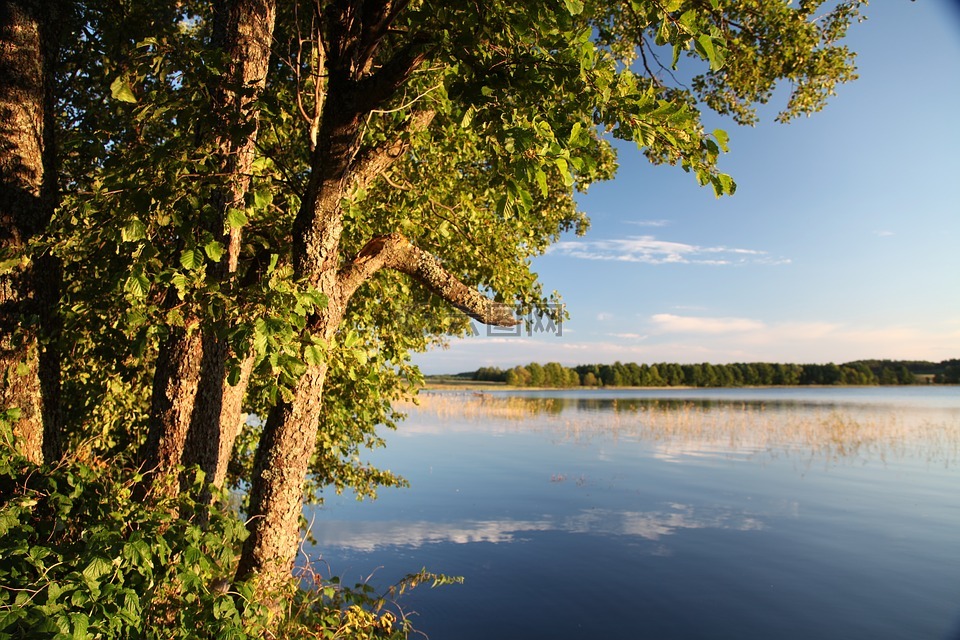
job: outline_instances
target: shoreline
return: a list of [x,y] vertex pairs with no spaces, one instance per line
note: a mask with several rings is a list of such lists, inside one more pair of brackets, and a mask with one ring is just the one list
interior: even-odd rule
[[680,386],[586,386],[552,387],[512,386],[499,382],[465,380],[461,382],[448,381],[432,382],[428,380],[417,391],[453,391],[457,390],[478,392],[483,391],[564,391],[576,390],[587,391],[629,390],[640,391],[675,390],[760,389],[835,389],[839,388],[854,389],[893,388],[960,387],[960,385],[948,383],[933,384],[861,385],[739,385],[701,387],[684,385]]

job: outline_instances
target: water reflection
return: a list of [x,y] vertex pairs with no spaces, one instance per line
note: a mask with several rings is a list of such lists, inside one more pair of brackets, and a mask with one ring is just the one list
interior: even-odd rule
[[675,392],[665,399],[608,392],[508,395],[460,393],[425,394],[398,430],[385,433],[389,446],[371,454],[371,462],[409,478],[411,489],[384,491],[377,501],[358,503],[349,496],[332,496],[317,513],[312,533],[318,546],[304,550],[353,581],[357,575],[383,586],[420,567],[466,577],[457,589],[414,591],[404,606],[421,613],[416,626],[430,637],[478,640],[499,636],[561,640],[633,636],[687,640],[712,637],[805,640],[809,638],[949,638],[960,600],[960,501],[957,460],[960,435],[960,389],[942,389],[923,407],[916,399],[928,390],[824,390],[718,393],[713,398]]
[[779,398],[760,399],[734,396],[723,398],[674,397],[585,397],[503,395],[471,392],[435,392],[422,394],[417,402],[399,406],[412,416],[400,429],[410,435],[456,431],[515,432],[549,432],[555,440],[588,441],[599,436],[653,443],[661,457],[676,460],[684,456],[729,457],[733,456],[797,454],[832,461],[878,459],[915,455],[950,465],[960,457],[960,404],[920,408],[893,402],[876,404],[825,399],[816,401]]
[[655,541],[683,530],[706,529],[741,531],[760,530],[764,525],[758,516],[730,509],[696,507],[686,504],[672,503],[657,511],[620,511],[603,508],[586,509],[564,516],[548,516],[534,520],[462,520],[451,522],[423,521],[352,521],[330,520],[314,527],[312,534],[321,549],[338,548],[366,552],[392,547],[418,548],[428,544],[445,543],[463,544],[474,543],[511,543],[522,539],[524,533],[550,531],[579,534],[626,536]]

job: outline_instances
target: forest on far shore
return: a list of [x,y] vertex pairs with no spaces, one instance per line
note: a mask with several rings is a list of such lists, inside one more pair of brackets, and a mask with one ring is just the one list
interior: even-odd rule
[[616,362],[612,364],[586,364],[569,367],[553,362],[542,365],[536,362],[507,369],[483,366],[475,371],[457,374],[454,379],[488,382],[498,382],[520,387],[674,387],[678,386],[703,387],[826,385],[881,385],[960,384],[960,358],[937,363],[924,361],[864,360],[840,364],[786,364],[782,363],[684,364],[668,363],[644,364]]

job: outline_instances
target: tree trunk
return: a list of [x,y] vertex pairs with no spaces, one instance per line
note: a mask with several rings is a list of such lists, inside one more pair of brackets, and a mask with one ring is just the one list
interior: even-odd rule
[[[249,501],[248,526],[250,534],[245,542],[236,577],[255,580],[258,589],[272,595],[289,580],[297,548],[304,482],[316,443],[327,365],[310,366],[293,389],[290,401],[280,401],[271,409],[256,454]],[[342,111],[336,110],[333,116],[327,113],[313,161],[314,170],[295,223],[293,255],[296,277],[307,278],[327,299],[327,306],[310,322],[309,331],[314,336],[329,342],[339,327],[349,298],[343,296],[338,277],[340,239],[342,232],[341,202],[345,194],[345,175],[359,143],[359,118],[349,115],[341,120]],[[268,606],[274,607],[277,603],[267,601]]]
[[289,580],[299,540],[299,527],[303,498],[303,487],[310,459],[314,451],[322,405],[322,392],[328,366],[322,364],[308,369],[295,387],[293,402],[280,402],[272,409],[263,431],[255,462],[250,500],[248,529],[251,533],[245,542],[237,574],[241,578],[254,578],[258,591],[272,595]]
[[0,266],[0,409],[19,408],[21,417],[13,429],[21,452],[35,462],[57,458],[61,455],[59,399],[60,381],[59,355],[54,342],[57,337],[56,305],[59,299],[60,271],[58,261],[50,255],[29,256],[28,242],[45,231],[56,205],[56,180],[53,109],[53,65],[56,55],[56,39],[53,28],[57,21],[56,3],[37,0],[4,0],[0,6]]
[[[317,37],[324,47],[324,68],[317,71],[327,79],[321,119],[312,158],[310,178],[293,225],[292,260],[296,279],[304,279],[327,297],[327,307],[309,322],[310,335],[328,341],[336,334],[350,298],[357,285],[373,271],[351,272],[351,277],[344,277],[340,242],[343,231],[342,202],[352,189],[368,182],[404,154],[407,143],[399,139],[361,152],[362,124],[371,111],[382,106],[406,80],[424,58],[414,47],[402,47],[390,60],[372,72],[372,58],[401,6],[388,2],[366,4],[361,12],[350,2],[330,5],[323,16],[327,29]],[[252,578],[268,592],[288,582],[297,548],[304,484],[310,459],[315,448],[327,365],[310,366],[293,389],[290,400],[280,402],[271,409],[257,452],[251,488],[247,538],[237,573],[238,579]],[[412,118],[407,128],[426,128],[432,116]]]
[[[226,364],[231,355],[228,344],[209,333],[203,337],[203,357],[198,394],[204,394],[196,401],[183,460],[183,464],[188,466],[196,464],[205,472],[205,481],[219,488],[223,486],[234,443],[242,425],[243,402],[254,363],[253,354],[248,355],[240,364],[240,375],[237,384],[232,386],[227,381]],[[217,380],[222,381],[219,389],[212,383]]]
[[171,495],[180,491],[179,480],[175,470],[181,464],[195,402],[202,355],[202,339],[195,323],[191,328],[172,328],[170,334],[161,346],[154,375],[148,436],[140,455],[142,467],[152,474],[148,476],[146,490],[164,495]]
[[[161,350],[170,357],[180,359],[158,366],[154,382],[154,403],[151,409],[151,430],[145,459],[149,469],[155,469],[156,482],[167,476],[166,486],[176,486],[169,478],[177,465],[199,464],[204,471],[208,482],[222,483],[241,419],[242,404],[252,362],[243,364],[240,382],[233,387],[226,381],[226,364],[231,354],[221,322],[203,318],[202,311],[195,320],[203,324],[202,329],[192,336],[175,330]],[[224,0],[215,6],[214,43],[232,63],[213,92],[213,108],[220,118],[212,142],[218,157],[217,179],[221,181],[213,190],[214,215],[201,222],[203,227],[218,237],[225,250],[220,262],[208,268],[208,279],[221,283],[232,278],[237,270],[241,239],[240,229],[226,229],[227,212],[232,208],[243,209],[251,180],[250,174],[254,156],[259,112],[255,105],[265,85],[276,13],[275,0]],[[165,403],[177,406],[175,411],[164,411]],[[237,131],[249,131],[247,135],[238,136]]]

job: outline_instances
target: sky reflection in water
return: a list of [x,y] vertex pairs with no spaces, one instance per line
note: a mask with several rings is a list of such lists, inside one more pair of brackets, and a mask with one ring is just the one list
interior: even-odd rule
[[408,477],[411,489],[385,490],[377,501],[358,503],[348,496],[330,496],[322,509],[307,510],[317,545],[306,549],[313,560],[351,582],[373,575],[372,582],[381,586],[422,568],[466,577],[464,585],[412,591],[400,604],[419,614],[414,624],[435,640],[501,637],[553,639],[618,636],[649,638],[930,638],[960,640],[955,623],[960,621],[960,454],[960,389],[673,391],[659,398],[645,392],[566,392],[480,395],[438,393],[426,397],[371,461]]

